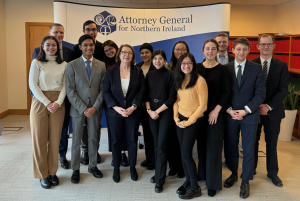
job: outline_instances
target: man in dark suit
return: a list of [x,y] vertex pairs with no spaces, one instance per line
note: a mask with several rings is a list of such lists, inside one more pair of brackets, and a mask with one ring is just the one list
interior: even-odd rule
[[[68,162],[66,157],[68,146],[68,129],[70,118],[70,109],[71,105],[66,95],[65,100],[65,115],[62,130],[60,143],[59,148],[59,160],[61,164],[61,167],[65,169],[69,169],[69,162]],[[49,27],[49,35],[53,36],[58,40],[59,44],[59,49],[62,57],[65,62],[69,62],[75,59],[75,54],[74,50],[62,45],[62,42],[64,38],[64,28],[61,24],[55,23]],[[37,57],[40,51],[40,47],[38,47],[34,49],[32,57],[34,59]]]
[[260,51],[260,56],[252,61],[261,65],[263,70],[266,81],[266,97],[264,101],[260,106],[260,114],[261,122],[258,126],[254,153],[255,156],[254,170],[256,174],[256,169],[258,161],[258,155],[259,141],[260,139],[262,126],[264,126],[265,139],[266,143],[267,171],[268,172],[267,177],[271,179],[273,184],[277,186],[283,186],[282,182],[277,175],[279,170],[278,166],[277,151],[277,147],[278,137],[280,130],[280,125],[281,121],[285,116],[283,104],[283,100],[287,93],[288,89],[288,68],[286,63],[282,61],[272,57],[272,53],[275,46],[274,42],[274,38],[272,35],[264,34],[259,37],[257,47]]
[[[99,60],[99,61],[103,61],[105,55],[104,50],[102,46],[102,43],[96,40],[98,29],[97,25],[94,21],[88,20],[83,25],[83,33],[91,36],[95,42],[95,49],[94,47],[93,57]],[[88,147],[88,140],[87,129],[85,125],[82,137],[82,149],[81,160],[81,164],[87,165],[89,164]],[[79,44],[77,44],[73,46],[73,48],[75,52],[75,57],[77,58],[81,57],[82,53],[82,52],[79,47]],[[101,157],[99,153],[97,153],[97,163],[100,163],[101,161]]]
[[237,174],[239,162],[239,151],[238,147],[240,130],[241,131],[243,148],[243,175],[240,190],[240,198],[248,198],[250,190],[249,180],[253,180],[254,162],[254,158],[255,134],[257,131],[257,127],[260,122],[259,106],[262,104],[265,97],[265,81],[261,66],[247,60],[246,58],[249,52],[249,41],[245,38],[239,38],[234,41],[233,52],[235,55],[235,61],[231,62],[226,65],[230,72],[232,78],[231,91],[231,99],[229,103],[229,108],[227,109],[226,122],[227,141],[228,153],[227,159],[229,168],[232,172],[231,176],[225,181],[224,186],[226,188],[233,186],[234,182],[236,182],[238,178]]

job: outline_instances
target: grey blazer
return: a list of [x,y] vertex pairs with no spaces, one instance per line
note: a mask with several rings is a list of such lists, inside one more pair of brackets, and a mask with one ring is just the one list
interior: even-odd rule
[[97,59],[93,58],[91,73],[91,78],[89,80],[84,61],[83,62],[82,56],[68,63],[67,67],[66,84],[66,90],[67,96],[71,104],[70,115],[72,117],[78,117],[82,116],[85,110],[89,107],[95,107],[97,110],[97,112],[101,112],[102,108],[103,98],[103,82],[105,75],[106,71],[105,64]]

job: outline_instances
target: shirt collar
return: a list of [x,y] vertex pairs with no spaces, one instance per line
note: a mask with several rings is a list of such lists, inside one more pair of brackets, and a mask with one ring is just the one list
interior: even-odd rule
[[244,68],[246,63],[246,58],[241,64],[238,64],[236,61],[237,60],[234,60],[235,66],[236,69],[238,66],[239,65],[243,66],[241,67]]
[[[226,58],[228,55],[227,50],[226,53],[224,55]],[[217,53],[217,57],[221,56],[219,55],[221,54]]]
[[[82,54],[83,61],[86,62],[87,60]],[[90,61],[93,62],[93,55],[92,58],[91,57]]]
[[263,59],[260,55],[261,64],[263,64],[265,60],[266,61],[267,61],[269,65],[271,62],[272,57],[271,57],[267,60]]
[[62,45],[63,44],[59,45],[60,50],[62,50],[63,49]]

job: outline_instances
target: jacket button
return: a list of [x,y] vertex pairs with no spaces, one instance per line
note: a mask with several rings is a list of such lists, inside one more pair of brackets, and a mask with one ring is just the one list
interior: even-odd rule
[[126,103],[126,101],[123,102]]
[[90,99],[90,97],[87,98]]
[[237,104],[238,106],[238,103]]
[[91,88],[91,86],[88,87]]

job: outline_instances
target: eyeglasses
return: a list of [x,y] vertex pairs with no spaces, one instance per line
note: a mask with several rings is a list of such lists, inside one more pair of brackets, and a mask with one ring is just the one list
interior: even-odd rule
[[187,51],[187,49],[182,49],[176,48],[175,51],[179,52],[180,51],[185,52],[183,51]]
[[111,51],[115,48],[110,47],[112,48],[108,48],[110,49],[103,51],[106,53]]
[[95,32],[98,30],[95,28],[91,29],[87,28],[86,30],[85,28],[85,31],[90,32],[90,31]]
[[188,65],[189,66],[193,65],[193,62],[181,62],[181,65],[184,66]]
[[120,52],[124,55],[133,55],[133,53],[132,52],[128,52],[122,51]]
[[273,43],[261,43],[263,44],[259,44],[259,46],[264,47],[266,46],[269,47],[275,44]]

